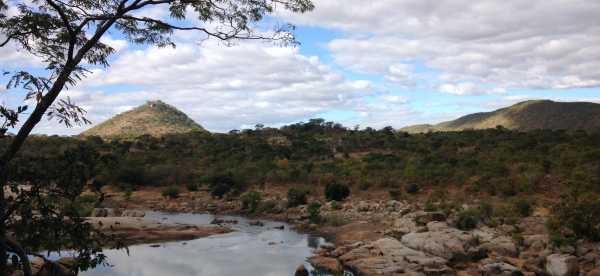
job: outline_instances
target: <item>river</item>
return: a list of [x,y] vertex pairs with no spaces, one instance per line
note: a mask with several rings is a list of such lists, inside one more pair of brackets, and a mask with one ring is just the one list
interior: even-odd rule
[[[263,220],[264,226],[254,226],[250,225],[251,220],[242,217],[232,216],[218,216],[226,220],[237,220],[238,224],[228,224],[235,232],[182,242],[172,242],[153,245],[139,245],[129,247],[129,256],[124,250],[105,250],[111,266],[98,268],[79,274],[86,276],[97,276],[101,275],[116,276],[198,276],[202,275],[211,276],[282,276],[293,275],[297,267],[303,263],[308,269],[312,268],[306,261],[307,257],[311,256],[313,251],[326,241],[322,238],[296,232],[287,224],[273,221]],[[172,223],[201,224],[208,224],[216,217],[206,214],[173,214],[157,212],[147,212],[146,217]],[[286,228],[284,230],[276,229],[282,225]],[[328,275],[321,273],[316,273],[312,275]]]

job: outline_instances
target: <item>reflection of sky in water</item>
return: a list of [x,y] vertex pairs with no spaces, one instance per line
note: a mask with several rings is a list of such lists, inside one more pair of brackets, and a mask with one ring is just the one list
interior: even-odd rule
[[[309,257],[314,248],[324,241],[319,238],[315,239],[303,234],[290,231],[287,224],[284,231],[272,228],[283,223],[268,222],[262,227],[249,226],[246,219],[234,217],[240,222],[236,225],[230,225],[238,232],[204,238],[192,241],[167,243],[158,248],[153,248],[148,245],[133,246],[129,248],[130,257],[123,251],[110,250],[105,252],[109,258],[112,267],[103,267],[80,274],[86,276],[106,275],[117,276],[156,276],[160,275],[179,276],[215,275],[222,276],[236,275],[277,276],[293,275],[295,269]],[[160,213],[149,213],[148,217],[155,218],[174,223],[184,223],[205,224],[211,221],[214,216],[189,214],[173,215],[167,215]],[[228,220],[233,217],[223,217]]]

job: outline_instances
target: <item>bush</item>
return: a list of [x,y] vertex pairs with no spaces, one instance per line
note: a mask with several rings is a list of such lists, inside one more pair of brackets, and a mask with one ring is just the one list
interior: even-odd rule
[[478,210],[474,209],[466,209],[468,210],[463,210],[458,213],[458,215],[456,223],[456,227],[461,230],[466,231],[471,230],[476,228],[480,220],[480,214]]
[[415,194],[419,192],[420,188],[421,187],[417,184],[413,183],[409,184],[408,184],[404,187],[406,192],[410,194]]
[[163,197],[173,199],[179,197],[180,191],[179,187],[175,186],[168,186],[162,190],[162,195]]
[[199,185],[194,182],[188,182],[186,185],[187,190],[190,191],[198,191],[199,189]]
[[308,190],[299,188],[290,188],[287,193],[288,207],[295,207],[301,205],[303,205],[307,203],[307,195],[309,194]]
[[528,199],[518,198],[512,201],[512,207],[515,212],[522,217],[526,217],[531,215],[533,211],[533,208],[531,203]]
[[339,183],[335,182],[334,182],[327,184],[325,188],[325,197],[329,200],[342,201],[350,195],[350,189],[346,185]]
[[316,202],[312,202],[308,207],[308,218],[311,223],[315,223],[316,224],[320,223],[322,219],[320,213],[321,204],[320,204]]
[[561,201],[552,208],[552,215],[547,224],[548,230],[550,231],[552,239],[555,243],[568,240],[573,241],[580,239],[585,239],[593,241],[600,241],[600,209],[600,199],[589,193],[583,192],[571,191],[561,197]]
[[214,197],[221,198],[226,194],[232,191],[235,186],[236,186],[236,182],[235,181],[231,175],[220,175],[214,177],[210,180],[210,184],[211,194]]
[[242,209],[247,210],[251,213],[253,213],[257,211],[260,204],[262,200],[261,194],[259,192],[255,191],[251,191],[246,193],[241,196],[242,208]]
[[402,198],[402,194],[401,190],[395,189],[393,189],[388,191],[390,198],[394,200],[400,200]]

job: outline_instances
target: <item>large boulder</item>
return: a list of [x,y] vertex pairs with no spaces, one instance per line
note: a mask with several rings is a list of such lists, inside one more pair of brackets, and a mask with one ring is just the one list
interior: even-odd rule
[[575,276],[579,275],[579,270],[578,261],[576,257],[572,255],[560,254],[553,254],[546,257],[546,264],[545,266],[546,272],[552,276]]
[[510,264],[509,264],[501,262],[499,263],[493,263],[484,265],[480,267],[480,272],[482,276],[522,276],[523,274],[518,268]]
[[453,228],[448,227],[445,223],[439,222],[430,222],[427,226],[429,232],[413,233],[405,234],[400,241],[407,247],[449,260],[461,260],[466,258],[469,249],[477,244],[477,241],[475,237],[469,233]]
[[447,261],[445,259],[428,254],[424,252],[412,249],[406,246],[396,239],[390,238],[384,238],[356,248],[348,252],[340,257],[340,261],[345,265],[357,271],[366,275],[396,275],[393,273],[424,273],[428,275],[434,274],[437,275],[452,275],[452,270],[446,265]]
[[472,232],[479,242],[481,248],[485,249],[486,251],[495,253],[497,255],[511,257],[517,257],[519,252],[514,240],[510,237],[501,234],[494,229],[487,227],[482,227],[477,229]]

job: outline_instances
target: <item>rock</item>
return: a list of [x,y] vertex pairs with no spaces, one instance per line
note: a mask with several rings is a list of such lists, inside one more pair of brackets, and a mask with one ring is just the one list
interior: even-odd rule
[[296,270],[294,274],[294,276],[309,276],[309,272],[308,271],[305,267],[304,265],[300,265]]
[[145,212],[140,210],[124,210],[121,216],[124,217],[143,217],[145,216]]
[[10,276],[24,276],[24,272],[20,270],[17,270],[13,272]]
[[579,275],[579,268],[577,259],[575,256],[562,254],[553,254],[546,257],[546,263],[545,268],[547,273],[548,273],[552,276],[574,276]]
[[339,264],[338,260],[334,258],[322,256],[316,256],[309,258],[309,261],[314,267],[324,269],[328,271],[329,272],[333,272],[338,271],[340,267]]
[[518,249],[512,238],[501,234],[493,228],[486,227],[482,227],[477,229],[472,232],[479,242],[481,244],[480,247],[485,248],[488,252],[492,252],[498,255],[503,256],[514,257],[518,256]]
[[108,215],[108,210],[104,208],[94,208],[90,216],[93,217],[107,217]]
[[285,228],[285,226],[283,225],[279,226],[277,226],[273,228],[279,230],[284,230]]
[[445,259],[428,254],[424,252],[412,249],[395,239],[389,238],[383,238],[368,244],[353,249],[343,255],[339,258],[342,263],[360,273],[367,275],[396,275],[393,273],[421,273],[441,275],[449,274],[453,271],[448,267]]
[[410,233],[403,236],[401,240],[404,245],[413,249],[425,252],[429,254],[443,258],[447,260],[461,260],[467,258],[467,250],[475,245],[477,241],[474,236],[466,232],[461,231],[457,229],[451,228],[444,224],[435,222],[431,222],[433,231],[418,233]]
[[250,224],[248,225],[252,226],[256,226],[260,227],[264,226],[264,223],[260,221],[252,221],[248,223]]
[[78,267],[78,263],[76,259],[72,257],[63,257],[58,260],[55,262],[67,268],[72,271],[76,271]]
[[590,271],[584,276],[600,276],[600,268],[596,268],[596,269]]
[[444,213],[440,212],[417,212],[417,214],[414,219],[417,225],[425,225],[432,221],[441,222],[446,221],[446,216]]
[[518,268],[512,265],[505,263],[490,263],[492,264],[487,264],[480,267],[480,271],[482,276],[522,276],[523,274]]

